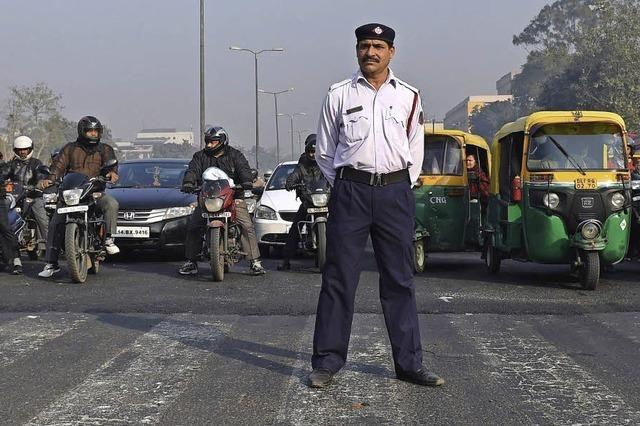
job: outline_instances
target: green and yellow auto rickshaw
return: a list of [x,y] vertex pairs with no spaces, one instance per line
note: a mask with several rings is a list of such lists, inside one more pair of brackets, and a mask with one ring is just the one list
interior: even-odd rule
[[[414,241],[414,268],[416,272],[424,272],[427,252],[449,252],[470,250],[480,250],[483,246],[482,224],[489,184],[489,167],[491,163],[491,155],[489,147],[485,140],[478,136],[455,130],[444,130],[433,132],[425,130],[425,151],[421,175],[419,179],[422,185],[414,189],[416,204],[416,229]],[[473,161],[476,166],[467,170],[467,161]],[[483,197],[480,189],[487,187]]]
[[539,112],[507,124],[495,135],[492,147],[492,178],[485,235],[487,245],[486,263],[490,273],[498,273],[502,258],[546,264],[567,264],[578,273],[582,287],[593,290],[599,282],[601,265],[612,265],[624,259],[628,244],[630,231],[631,194],[627,163],[625,123],[619,115],[605,112],[563,111],[559,112]]

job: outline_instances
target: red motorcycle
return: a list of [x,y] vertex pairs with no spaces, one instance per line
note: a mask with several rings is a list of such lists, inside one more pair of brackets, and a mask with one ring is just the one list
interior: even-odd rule
[[198,202],[203,212],[202,216],[207,219],[208,230],[203,241],[203,253],[205,257],[209,257],[213,280],[221,282],[224,278],[224,273],[229,271],[230,267],[241,260],[247,254],[241,251],[241,242],[242,228],[236,221],[236,206],[234,200],[234,193],[241,188],[235,186],[232,179],[227,176],[225,172],[215,167],[206,169],[202,176],[203,184],[199,191]]

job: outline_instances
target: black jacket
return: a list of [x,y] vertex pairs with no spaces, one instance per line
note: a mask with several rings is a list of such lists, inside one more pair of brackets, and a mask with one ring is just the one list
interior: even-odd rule
[[297,165],[292,173],[286,178],[285,188],[290,191],[296,184],[305,184],[314,180],[320,179],[323,175],[316,161],[310,160],[304,152],[300,157]]
[[242,184],[250,188],[252,181],[251,169],[248,162],[243,154],[237,149],[227,146],[220,157],[209,155],[203,150],[196,152],[192,158],[185,173],[182,184],[190,184],[199,187],[202,183],[202,174],[208,167],[216,167],[224,171],[233,180],[235,184]]
[[[4,183],[4,181],[9,180],[14,182],[18,182],[23,185],[31,185],[35,186],[39,180],[46,178],[37,172],[37,168],[43,164],[39,159],[31,158],[25,161],[15,158],[1,165],[0,166],[0,182]],[[4,195],[4,185],[2,185],[2,192]]]

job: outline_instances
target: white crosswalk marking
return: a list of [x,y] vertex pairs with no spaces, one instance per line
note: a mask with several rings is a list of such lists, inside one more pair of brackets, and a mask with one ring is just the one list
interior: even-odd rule
[[605,425],[640,424],[640,413],[628,405],[625,400],[587,372],[569,356],[541,337],[530,325],[518,320],[512,321],[507,325],[492,323],[491,317],[478,320],[471,318],[457,317],[454,322],[457,326],[466,331],[482,355],[488,359],[487,365],[491,373],[498,381],[511,388],[524,404],[534,407],[552,424],[592,424]]
[[175,315],[157,325],[91,375],[82,383],[53,403],[29,423],[33,425],[122,424],[154,424],[158,422],[164,409],[182,393],[223,338],[227,329],[224,324],[198,321],[198,317],[191,315]]
[[[277,417],[277,423],[299,425],[333,422],[339,424],[346,420],[351,421],[358,420],[380,424],[405,424],[410,422],[405,404],[402,402],[405,391],[410,386],[395,379],[391,351],[386,335],[386,329],[381,315],[357,314],[354,317],[348,362],[327,389],[320,390],[308,388],[305,375],[311,371],[311,359],[299,359],[295,365],[295,372],[292,377],[283,405]],[[299,353],[311,353],[315,317],[311,317],[304,331],[305,335]]]
[[0,326],[0,367],[5,367],[26,356],[36,351],[48,342],[72,330],[87,319],[86,316],[74,314],[50,314],[42,315],[38,314],[36,315],[27,315],[16,320]]

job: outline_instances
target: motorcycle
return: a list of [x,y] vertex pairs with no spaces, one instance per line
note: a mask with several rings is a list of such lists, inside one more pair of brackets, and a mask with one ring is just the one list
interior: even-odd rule
[[44,254],[44,248],[38,243],[47,236],[40,236],[38,231],[37,224],[32,212],[32,207],[35,197],[41,194],[41,191],[30,185],[23,185],[19,183],[11,182],[6,185],[7,195],[10,199],[9,223],[18,243],[18,249],[22,252],[26,252],[30,260],[36,260]]
[[330,194],[330,187],[324,176],[302,184],[296,185],[300,199],[307,212],[307,218],[297,223],[300,239],[303,243],[305,249],[311,252],[315,252],[315,262],[317,267],[322,271],[326,261],[326,227],[329,209],[328,205]]
[[56,212],[60,215],[65,215],[64,250],[71,275],[74,282],[82,283],[86,281],[88,273],[95,274],[99,272],[100,262],[106,258],[105,241],[105,222],[97,207],[97,202],[102,196],[108,180],[105,175],[119,163],[114,159],[106,162],[101,169],[99,176],[91,178],[81,173],[69,173],[63,178],[58,190],[58,202]]
[[202,179],[202,186],[194,191],[198,193],[198,203],[202,211],[202,215],[207,221],[207,232],[203,241],[203,256],[209,259],[213,281],[223,281],[225,272],[229,271],[231,266],[241,260],[247,254],[241,251],[241,239],[242,231],[241,226],[236,220],[236,205],[234,201],[235,192],[243,189],[242,186],[236,186],[231,178],[222,170],[211,166],[203,172]]

